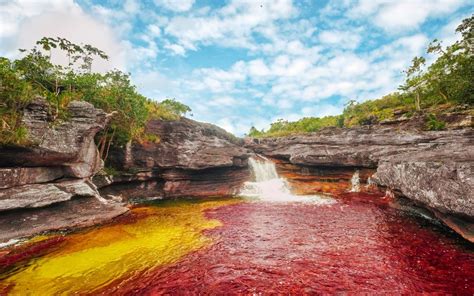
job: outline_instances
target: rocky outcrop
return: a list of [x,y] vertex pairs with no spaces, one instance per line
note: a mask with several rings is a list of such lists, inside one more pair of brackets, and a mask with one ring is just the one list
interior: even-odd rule
[[[451,221],[462,219],[464,228],[469,232],[460,233],[468,239],[473,239],[474,203],[474,178],[473,174],[474,158],[474,134],[472,128],[441,131],[424,131],[379,125],[346,129],[329,128],[317,133],[281,138],[259,139],[246,139],[246,146],[257,152],[300,167],[337,168],[349,167],[355,169],[373,168],[377,171],[370,179],[400,196],[404,196],[424,207],[430,209],[444,217],[454,217]],[[455,229],[457,228],[445,223]]]
[[[310,195],[316,192],[329,194],[339,196],[351,191],[379,193],[376,187],[371,185],[369,179],[375,172],[375,169],[365,168],[355,168],[342,166],[340,167],[310,166],[306,165],[295,165],[284,159],[272,159],[276,164],[278,175],[284,177],[289,183],[294,194]],[[359,188],[353,188],[352,180],[355,174],[358,179]]]
[[9,211],[0,213],[0,242],[6,241],[13,239],[30,236],[46,231],[61,230],[76,228],[87,227],[106,222],[127,212],[129,209],[119,204],[110,202],[104,203],[95,198],[75,198],[64,202],[55,203],[50,206],[32,209],[27,209],[20,211]]
[[[103,166],[94,141],[95,134],[107,124],[108,118],[107,114],[101,110],[94,108],[90,103],[74,101],[69,104],[68,109],[67,120],[53,120],[48,102],[41,98],[37,98],[25,108],[23,116],[23,124],[28,133],[28,145],[24,147],[0,147],[0,219],[4,225],[18,225],[23,222],[15,221],[20,217],[27,220],[31,217],[40,228],[31,228],[43,231],[82,224],[83,217],[71,215],[62,222],[56,221],[46,214],[38,216],[38,213],[53,213],[45,208],[61,204],[70,204],[77,198],[84,199],[84,205],[105,202],[100,196],[95,186],[90,180]],[[94,212],[94,208],[78,210],[76,213],[87,212],[89,216],[94,216],[94,221],[104,221],[112,216],[116,216],[126,212],[127,208],[117,204],[111,205],[105,205]],[[24,232],[10,232],[15,234],[26,233],[34,234],[34,230],[29,231],[25,228]],[[112,210],[106,214],[101,212],[105,208]],[[6,234],[1,237],[16,237],[11,234]]]
[[106,176],[99,176],[93,179],[105,196],[121,195],[127,198],[157,198],[180,197],[224,196],[236,193],[242,183],[249,178],[249,172],[247,168],[247,160],[252,152],[242,147],[243,141],[212,124],[195,121],[185,118],[175,121],[152,120],[147,124],[146,132],[157,137],[160,141],[130,144],[122,149],[113,149],[110,153],[110,165],[121,171],[129,171],[114,177]]
[[397,154],[425,151],[450,143],[454,143],[460,146],[467,145],[472,145],[472,129],[441,131],[426,131],[404,130],[380,126],[368,126],[348,129],[329,128],[317,133],[289,137],[261,139],[246,139],[246,146],[253,149],[258,153],[277,158],[287,159],[294,164],[335,167],[357,167],[376,168],[381,160]]

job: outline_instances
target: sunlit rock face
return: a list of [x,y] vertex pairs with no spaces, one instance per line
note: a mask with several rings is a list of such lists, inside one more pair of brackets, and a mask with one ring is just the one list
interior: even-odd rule
[[[287,137],[263,139],[246,139],[246,146],[261,154],[277,159],[280,173],[303,192],[314,190],[339,194],[351,187],[351,180],[355,170],[359,170],[360,189],[373,188],[369,183],[376,183],[399,196],[404,196],[444,217],[454,217],[448,225],[466,237],[473,237],[474,203],[473,167],[474,163],[474,134],[472,128],[441,131],[423,131],[392,126],[373,126],[347,129],[329,128],[316,133]],[[452,221],[462,221],[464,231],[459,231]]]
[[115,195],[119,194],[127,198],[147,198],[223,196],[235,194],[241,186],[250,176],[247,166],[247,159],[253,153],[242,146],[243,142],[215,125],[195,121],[185,118],[175,121],[151,120],[147,125],[146,132],[155,135],[160,139],[158,143],[132,143],[121,149],[113,149],[110,153],[110,165],[123,172],[119,176],[109,177],[109,183],[100,181],[101,177],[97,177],[96,183],[105,195]]
[[[53,120],[48,102],[41,98],[36,98],[25,108],[23,116],[23,125],[27,128],[29,145],[25,147],[0,147],[0,218],[2,226],[0,240],[32,234],[42,231],[69,227],[90,225],[110,219],[129,210],[117,204],[105,205],[94,185],[90,181],[91,177],[102,168],[103,164],[94,141],[95,134],[106,126],[108,119],[107,114],[101,110],[86,102],[72,101],[68,107],[68,120]],[[74,202],[74,198],[82,198],[84,202]]]
[[107,120],[106,113],[86,102],[72,101],[68,107],[69,120],[65,121],[57,121],[52,124],[53,120],[50,114],[50,106],[44,99],[38,98],[24,109],[23,123],[28,133],[28,141],[32,144],[27,147],[1,147],[0,152],[0,167],[22,166],[27,167],[48,167],[59,166],[64,168],[65,176],[83,178],[91,175],[101,168],[102,164],[93,141],[96,133],[105,127]]

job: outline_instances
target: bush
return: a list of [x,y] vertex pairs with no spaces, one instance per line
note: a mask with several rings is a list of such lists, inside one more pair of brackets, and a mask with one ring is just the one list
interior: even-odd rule
[[429,130],[434,130],[436,131],[445,129],[446,123],[437,119],[436,115],[435,115],[431,113],[429,114],[428,114],[426,122],[426,128]]

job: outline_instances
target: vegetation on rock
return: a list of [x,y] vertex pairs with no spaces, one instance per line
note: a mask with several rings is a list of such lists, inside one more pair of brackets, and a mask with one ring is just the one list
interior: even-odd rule
[[460,33],[462,39],[443,49],[441,41],[435,40],[428,46],[427,54],[434,55],[434,62],[426,67],[426,57],[415,57],[412,61],[412,65],[405,71],[406,77],[404,84],[400,86],[399,92],[395,92],[375,100],[370,100],[360,103],[352,100],[346,106],[342,114],[338,116],[314,117],[306,117],[294,122],[290,122],[280,119],[272,124],[268,130],[258,130],[253,126],[247,136],[254,137],[276,137],[300,133],[313,132],[325,127],[349,127],[361,125],[368,125],[391,119],[402,114],[406,117],[410,117],[415,114],[426,114],[426,129],[433,130],[443,129],[446,125],[437,119],[436,115],[456,106],[467,105],[470,109],[474,104],[474,15],[464,20],[457,28],[456,32]]
[[[110,145],[121,145],[131,140],[142,141],[150,140],[159,141],[145,133],[145,123],[150,119],[176,120],[187,112],[191,111],[189,107],[170,98],[159,103],[139,94],[135,86],[131,83],[129,74],[116,70],[105,73],[96,73],[91,70],[94,59],[108,59],[107,55],[102,51],[90,45],[81,45],[75,44],[63,38],[53,38],[45,37],[36,42],[36,46],[29,50],[20,49],[25,55],[21,58],[13,60],[0,56],[0,145],[27,145],[27,132],[22,125],[22,111],[34,97],[39,96],[43,97],[49,101],[52,107],[51,118],[55,120],[62,120],[67,118],[67,105],[73,100],[87,101],[109,113],[115,112],[108,127],[98,135],[98,144],[103,157]],[[51,58],[53,50],[58,50],[66,57],[67,65],[54,64]]]

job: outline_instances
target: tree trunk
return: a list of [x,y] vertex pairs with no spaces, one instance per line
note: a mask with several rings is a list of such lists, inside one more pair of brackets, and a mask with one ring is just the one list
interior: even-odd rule
[[448,102],[448,98],[446,94],[443,93],[443,91],[439,90],[439,93],[443,98],[445,102]]
[[103,136],[100,139],[98,144],[99,150],[99,154],[101,158],[102,159],[103,159],[105,147],[107,136],[109,128],[108,126],[107,128],[104,132]]
[[421,111],[420,102],[420,96],[419,92],[416,92],[415,95],[415,103],[416,109],[417,111]]
[[105,154],[105,157],[103,158],[104,164],[105,162],[108,157],[109,150],[115,134],[116,129],[114,129],[112,134],[109,140]]

